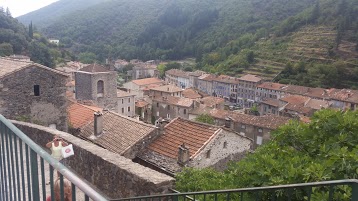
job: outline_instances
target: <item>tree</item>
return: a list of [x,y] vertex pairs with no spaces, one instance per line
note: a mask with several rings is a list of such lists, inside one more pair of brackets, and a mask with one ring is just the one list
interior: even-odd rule
[[30,48],[29,46],[31,60],[37,63],[39,63],[48,67],[52,67],[51,68],[55,66],[55,62],[50,52],[50,48],[47,47],[44,43],[36,41],[32,41],[30,44]]
[[96,60],[96,55],[94,53],[90,52],[83,52],[85,53],[80,53],[79,56],[79,61],[86,64],[90,64],[95,62]]
[[33,29],[32,20],[29,26],[29,36],[32,40],[33,38]]
[[[315,113],[311,119],[311,123],[307,124],[295,121],[281,127],[272,133],[272,140],[256,149],[254,153],[249,155],[245,158],[238,162],[230,164],[228,169],[223,172],[210,171],[206,169],[200,170],[192,169],[188,169],[177,175],[176,185],[176,189],[180,191],[195,191],[217,189],[226,189],[275,185],[345,179],[354,179],[358,178],[358,145],[358,111],[346,111],[322,110]],[[336,187],[335,196],[340,196],[341,200],[347,200],[346,195],[351,195],[351,189],[343,187]],[[314,196],[318,196],[315,200],[327,200],[323,198],[329,195],[327,189],[317,188],[313,190]],[[305,193],[298,191],[292,196],[292,200],[304,200]],[[264,192],[259,197],[272,196],[272,192]],[[282,196],[285,192],[273,192]],[[283,196],[276,200],[286,200]],[[200,184],[210,183],[212,185],[200,185]]]
[[8,17],[12,17],[11,13],[9,8],[7,6],[6,13],[7,18]]
[[13,54],[13,48],[11,44],[9,43],[1,43],[0,46],[0,56],[8,56],[12,54]]
[[205,123],[214,125],[215,124],[214,120],[215,119],[208,114],[201,114],[199,115],[195,118],[195,121]]

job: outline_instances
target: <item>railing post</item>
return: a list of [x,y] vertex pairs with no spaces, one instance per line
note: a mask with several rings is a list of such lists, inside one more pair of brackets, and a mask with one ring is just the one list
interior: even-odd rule
[[358,183],[353,183],[352,186],[352,197],[351,201],[357,201],[358,199]]
[[31,186],[32,184],[32,190],[33,200],[36,201],[40,200],[39,189],[39,184],[38,171],[38,167],[37,154],[34,150],[30,149],[30,155],[31,171],[31,175],[32,181]]

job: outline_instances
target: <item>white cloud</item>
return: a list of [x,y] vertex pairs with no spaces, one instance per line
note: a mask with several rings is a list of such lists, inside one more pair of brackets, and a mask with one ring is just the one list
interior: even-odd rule
[[13,17],[17,17],[30,12],[38,9],[57,1],[58,0],[0,0],[0,6],[4,7],[5,8],[9,8],[11,13]]

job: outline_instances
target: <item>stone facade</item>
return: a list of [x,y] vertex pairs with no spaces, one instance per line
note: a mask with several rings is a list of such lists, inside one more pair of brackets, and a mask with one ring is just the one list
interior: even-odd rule
[[117,78],[117,74],[115,71],[101,72],[91,72],[77,71],[75,74],[76,99],[81,100],[91,100],[98,106],[108,109],[116,109],[117,105],[117,84],[116,82]]
[[[192,101],[190,105],[180,105],[174,104],[165,100],[152,99],[152,114],[157,120],[159,117],[173,119],[179,117],[186,119],[189,119],[189,111],[193,109],[194,104],[192,103],[194,102],[189,99],[188,101]],[[167,97],[171,99],[171,96]],[[184,99],[186,98],[182,98],[180,99]]]
[[188,166],[198,168],[213,167],[219,170],[223,170],[227,168],[227,163],[230,161],[238,161],[242,159],[246,155],[249,150],[250,152],[253,143],[251,139],[241,136],[240,134],[229,131],[223,129],[223,130],[202,149],[198,155],[189,162]]
[[135,95],[130,94],[124,95],[122,92],[120,96],[118,96],[117,113],[118,113],[125,116],[131,117],[135,116]]
[[61,136],[64,140],[73,145],[75,155],[67,159],[66,160],[66,166],[68,166],[81,177],[86,180],[92,185],[111,199],[158,194],[168,193],[169,189],[173,187],[174,178],[168,176],[145,167],[133,162],[132,161],[93,144],[80,139],[69,134],[41,126],[21,122],[13,121],[14,124],[36,143],[41,146],[44,147],[46,143],[53,139],[55,135]]
[[34,65],[27,67],[6,75],[0,78],[0,113],[6,117],[12,119],[16,119],[24,121],[28,121],[46,126],[53,126],[60,130],[67,131],[67,114],[66,109],[67,105],[66,92],[66,84],[68,80],[68,76],[51,69],[45,69],[48,67],[40,67],[35,64]]

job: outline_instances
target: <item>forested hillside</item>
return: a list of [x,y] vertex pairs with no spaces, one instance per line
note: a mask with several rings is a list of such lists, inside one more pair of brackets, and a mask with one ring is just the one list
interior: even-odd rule
[[13,54],[17,54],[26,55],[30,57],[32,61],[42,64],[49,67],[53,67],[57,64],[64,62],[65,59],[70,59],[70,53],[60,48],[53,44],[49,43],[49,41],[34,30],[33,26],[30,24],[28,28],[26,27],[11,16],[11,12],[7,9],[6,10],[0,7],[0,56],[8,56]]
[[80,12],[80,11],[85,9],[98,3],[104,2],[106,0],[60,0],[41,9],[29,13],[21,16],[17,18],[19,21],[25,25],[27,25],[31,23],[35,24],[37,28],[42,28],[50,25],[57,19],[67,14],[74,12]]
[[[219,1],[203,0],[199,1],[185,0],[137,0],[133,1],[125,0],[109,0],[96,4],[94,0],[83,7],[77,6],[78,11],[74,11],[68,8],[62,7],[67,12],[58,12],[52,23],[40,30],[47,36],[59,38],[64,46],[86,60],[94,60],[103,61],[107,58],[137,59],[148,60],[152,59],[175,60],[190,57],[196,58],[197,63],[196,68],[215,73],[222,73],[237,76],[247,73],[259,75],[269,80],[315,87],[337,87],[358,88],[358,46],[358,0],[227,0]],[[61,0],[56,3],[33,13],[45,13],[49,16],[52,10],[57,9],[56,4],[63,5],[69,0]],[[40,24],[48,19],[43,16]],[[25,20],[31,20],[27,15]]]
[[253,33],[258,31],[265,35],[265,31],[288,17],[296,14],[314,4],[315,0],[303,0],[299,1],[289,0],[230,0],[218,1],[204,0],[200,1],[182,0],[175,1],[149,0],[138,0],[134,1],[122,0],[104,2],[88,8],[83,11],[65,15],[49,26],[43,29],[44,33],[48,36],[61,38],[67,46],[78,52],[94,52],[100,61],[108,57],[121,57],[126,59],[137,58],[145,60],[152,59],[179,59],[189,56],[201,57],[203,53],[209,52],[228,43],[245,33]]

